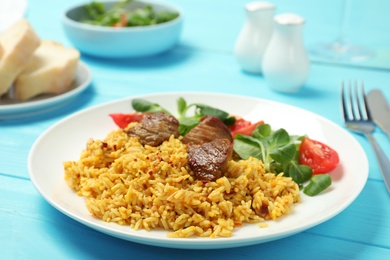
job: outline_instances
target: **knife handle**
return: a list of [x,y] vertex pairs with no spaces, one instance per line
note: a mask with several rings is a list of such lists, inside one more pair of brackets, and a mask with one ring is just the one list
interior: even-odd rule
[[367,139],[369,140],[373,148],[379,164],[384,182],[386,186],[389,193],[390,193],[390,162],[374,137],[370,134],[366,134]]

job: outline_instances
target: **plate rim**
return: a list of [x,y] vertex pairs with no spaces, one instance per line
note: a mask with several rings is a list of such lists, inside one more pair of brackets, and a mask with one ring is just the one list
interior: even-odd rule
[[[34,143],[28,156],[28,169],[30,177],[34,185],[49,204],[69,217],[85,225],[98,231],[114,237],[143,244],[172,248],[191,249],[211,249],[230,248],[250,245],[263,243],[279,239],[299,233],[329,220],[340,213],[352,203],[356,199],[363,189],[368,179],[369,166],[366,154],[358,141],[347,131],[332,121],[322,116],[305,109],[276,101],[266,99],[247,96],[214,92],[205,92],[181,91],[179,92],[169,92],[142,94],[121,98],[86,108],[64,118],[54,124],[41,134]],[[125,233],[114,228],[104,227],[90,221],[83,216],[79,216],[58,205],[44,195],[32,172],[32,159],[34,151],[42,138],[49,132],[64,123],[83,114],[104,107],[108,107],[126,101],[130,101],[136,98],[144,98],[162,96],[178,96],[181,95],[200,95],[198,96],[211,95],[237,97],[245,99],[252,99],[253,101],[286,107],[291,107],[295,109],[311,115],[315,118],[319,119],[328,124],[349,135],[355,144],[359,146],[364,157],[362,158],[365,169],[364,175],[357,184],[359,188],[349,195],[349,199],[340,206],[336,207],[338,210],[332,210],[326,217],[313,222],[302,229],[301,227],[292,227],[285,230],[278,236],[270,235],[258,242],[254,238],[241,239],[237,242],[234,241],[234,237],[217,239],[177,238],[168,240],[155,237],[150,237],[146,238],[138,233],[139,231]]]

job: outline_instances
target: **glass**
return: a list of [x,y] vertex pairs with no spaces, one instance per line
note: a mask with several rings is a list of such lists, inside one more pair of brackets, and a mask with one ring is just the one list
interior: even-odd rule
[[371,58],[373,55],[373,51],[363,46],[353,44],[349,42],[348,35],[348,29],[350,17],[351,5],[351,0],[343,0],[342,7],[342,13],[340,30],[337,37],[333,42],[323,43],[312,48],[311,47],[310,53],[318,57],[332,60],[337,61],[346,61],[353,62],[364,61]]

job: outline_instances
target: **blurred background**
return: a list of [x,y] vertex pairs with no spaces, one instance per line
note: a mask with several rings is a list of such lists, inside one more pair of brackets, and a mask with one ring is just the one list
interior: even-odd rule
[[[190,3],[186,0],[165,0],[181,7],[185,15],[185,24],[179,47],[183,52],[187,49],[216,50],[231,54],[236,39],[245,20],[245,14],[244,5],[252,1],[237,0],[235,1],[213,0],[213,7],[219,2],[224,11],[213,8],[208,8],[210,2],[206,0],[194,0]],[[348,40],[353,43],[364,46],[370,46],[377,55],[370,59],[363,62],[351,63],[355,66],[366,66],[380,68],[390,68],[390,18],[389,11],[385,4],[387,0],[349,0],[350,6],[345,28],[348,33]],[[283,13],[295,13],[304,17],[306,21],[304,31],[304,41],[307,48],[336,39],[340,32],[342,24],[344,0],[268,0],[276,6],[276,14]],[[48,19],[36,19],[34,15],[40,15],[41,11],[28,13],[28,17],[43,39],[47,35],[56,40],[70,44],[65,36],[58,18],[62,15],[62,10],[76,4],[90,2],[79,0],[69,0],[65,2],[45,1],[44,8]],[[311,55],[311,61],[334,62]],[[37,1],[45,0],[30,0],[30,5]],[[204,20],[213,22],[206,26]],[[337,61],[338,63],[351,64],[350,62],[343,62]]]

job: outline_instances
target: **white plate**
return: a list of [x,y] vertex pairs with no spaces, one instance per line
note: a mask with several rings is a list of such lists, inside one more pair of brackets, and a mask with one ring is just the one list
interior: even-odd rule
[[[132,112],[130,97],[125,99],[90,108],[70,116],[51,127],[37,139],[30,152],[28,160],[28,166],[31,179],[35,186],[47,201],[60,211],[72,218],[92,228],[113,236],[128,240],[151,245],[175,248],[205,249],[234,247],[261,243],[292,235],[319,224],[335,216],[353,202],[365,185],[368,175],[368,162],[365,154],[359,143],[344,129],[326,119],[305,110],[283,104],[265,100],[239,96],[205,93],[188,93],[184,92],[157,94],[138,97],[158,103],[172,112],[176,112],[176,100],[180,97],[184,97],[188,103],[204,103],[254,121],[261,119],[270,124],[274,129],[283,127],[291,134],[307,134],[313,138],[326,143],[338,151],[341,163],[331,174],[333,181],[331,188],[325,192],[314,197],[308,197],[302,193],[302,203],[296,204],[290,215],[284,217],[277,221],[268,221],[269,227],[260,229],[256,224],[248,224],[234,231],[233,236],[228,238],[194,238],[178,239],[166,238],[167,232],[162,230],[152,231],[134,231],[130,227],[102,221],[91,216],[86,208],[84,199],[69,188],[64,180],[62,162],[72,160],[77,160],[89,137],[98,138],[103,138],[116,126],[107,114]],[[61,148],[53,152],[53,144]]]
[[27,9],[28,1],[26,0],[0,0],[0,33],[5,30],[20,19],[24,17],[25,14]]
[[21,117],[28,116],[45,112],[59,107],[65,104],[89,86],[92,77],[91,72],[87,65],[80,61],[78,64],[77,71],[76,79],[70,89],[66,92],[59,95],[41,95],[26,101],[21,102],[8,99],[7,97],[0,98],[0,119],[5,119]]

